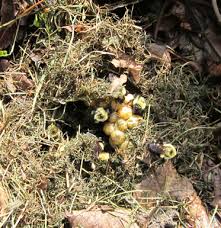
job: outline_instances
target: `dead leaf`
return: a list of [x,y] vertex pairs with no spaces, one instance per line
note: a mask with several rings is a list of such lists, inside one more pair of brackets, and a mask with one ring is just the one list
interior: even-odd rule
[[48,179],[46,177],[42,177],[38,184],[37,183],[37,188],[38,188],[42,190],[47,190],[48,186]]
[[14,84],[14,82],[11,76],[8,76],[6,80],[5,78],[5,84],[9,92],[14,93],[16,92],[16,88]]
[[140,80],[140,75],[143,68],[143,64],[139,64],[135,62],[135,60],[131,58],[132,57],[126,55],[123,55],[118,58],[119,59],[114,59],[110,62],[117,68],[129,69],[128,70],[129,73],[132,77],[133,79],[137,84]]
[[126,228],[124,227],[137,228],[141,227],[143,226],[139,226],[135,221],[135,217],[133,220],[133,212],[129,210],[124,209],[106,210],[108,209],[102,210],[102,208],[95,207],[90,210],[84,210],[74,211],[71,213],[66,213],[65,217],[67,218],[72,228],[80,227],[89,228],[96,228],[94,227],[103,228]]
[[69,32],[73,32],[75,27],[75,25],[69,25],[61,27],[63,28],[69,31]]
[[168,49],[165,45],[160,45],[153,43],[148,45],[148,51],[150,52],[151,56],[150,58],[158,60],[169,70],[171,67],[171,58],[170,53]]
[[6,85],[8,90],[12,93],[16,92],[17,91],[27,91],[31,90],[34,86],[34,84],[32,80],[27,78],[26,74],[24,73],[17,73],[15,74],[11,73],[6,75],[5,82]]
[[[137,185],[136,189],[141,191],[135,193],[134,196],[137,200],[139,202],[145,207],[150,207],[150,200],[148,200],[148,197],[157,197],[158,194],[164,195],[168,195],[173,198],[179,201],[186,202],[187,208],[189,214],[188,219],[189,223],[196,227],[210,227],[210,219],[205,208],[202,203],[200,199],[197,195],[192,185],[188,179],[184,177],[179,176],[176,170],[172,165],[171,161],[169,161],[158,167],[149,174],[147,178]],[[217,225],[212,227],[218,227]]]
[[123,85],[124,84],[127,82],[127,76],[125,74],[121,74],[123,75],[120,75],[120,77],[118,77],[114,75],[110,75],[109,77],[111,81],[111,84],[109,89],[109,93],[112,94],[116,91],[118,91]]
[[7,207],[8,202],[8,198],[6,193],[2,186],[0,186],[0,215],[4,214]]
[[[11,45],[12,45],[16,37],[16,41],[19,41],[24,39],[25,33],[26,30],[28,26],[26,26],[30,23],[28,16],[25,16],[21,17],[19,21],[17,20],[16,22],[16,16],[21,16],[29,5],[30,1],[19,0],[21,1],[6,0],[2,0],[0,5],[1,9],[0,16],[1,16],[1,20],[0,24],[3,25],[7,23],[8,22],[13,22],[13,23],[0,29],[0,50],[3,50],[7,48]],[[38,3],[37,3],[33,5],[38,5]],[[19,30],[18,28],[19,25]]]
[[9,66],[9,61],[6,59],[0,59],[0,72],[2,72],[6,71]]
[[19,0],[21,1],[16,1],[16,4],[15,15],[18,15],[24,13],[28,8],[29,7],[30,7],[31,2],[30,2],[26,0]]
[[86,31],[86,30],[90,27],[83,24],[77,24],[75,25],[69,25],[61,27],[63,28],[69,31],[69,32],[73,32],[74,31],[78,33],[81,33]]
[[27,78],[26,74],[22,74],[20,75],[15,75],[14,79],[16,83],[16,85],[19,90],[26,91],[32,89],[34,86],[34,84],[32,80]]
[[30,59],[38,66],[41,62],[42,64],[42,59],[43,55],[40,53],[34,53],[34,52],[30,54]]

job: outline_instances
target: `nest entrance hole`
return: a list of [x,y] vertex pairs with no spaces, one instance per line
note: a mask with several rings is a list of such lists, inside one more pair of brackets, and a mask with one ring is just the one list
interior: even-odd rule
[[109,144],[108,142],[108,138],[103,132],[103,123],[95,123],[93,115],[94,108],[88,106],[84,101],[79,100],[74,102],[69,102],[63,105],[59,105],[61,106],[55,111],[54,115],[56,126],[63,132],[64,136],[66,136],[70,138],[74,138],[80,130],[81,133],[85,133],[89,132],[96,136],[97,136],[98,139],[102,139],[103,142],[105,142],[105,149],[111,152],[113,150]]

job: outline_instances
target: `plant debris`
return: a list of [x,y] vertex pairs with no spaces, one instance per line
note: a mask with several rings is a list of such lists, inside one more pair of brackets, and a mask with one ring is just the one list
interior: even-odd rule
[[150,58],[156,59],[161,61],[164,66],[165,64],[165,68],[169,70],[170,70],[171,66],[171,57],[169,51],[167,47],[163,45],[159,45],[153,43],[148,45],[148,51],[150,52],[151,56]]
[[148,208],[153,202],[153,198],[160,194],[160,195],[164,194],[165,196],[170,197],[179,201],[186,204],[188,216],[187,216],[189,224],[195,227],[209,227],[211,224],[213,228],[218,226],[210,223],[210,219],[207,214],[207,212],[200,199],[197,195],[192,185],[186,177],[180,177],[177,173],[170,160],[163,165],[156,168],[153,172],[149,174],[147,178],[137,185],[136,189],[142,191],[134,194],[135,198],[144,206]]
[[127,76],[125,74],[121,74],[119,78],[115,76],[112,76],[111,79],[111,84],[109,90],[110,94],[113,94],[114,92],[118,92],[127,81]]
[[136,218],[134,218],[133,211],[128,210],[124,209],[105,209],[105,205],[98,208],[93,208],[89,210],[86,210],[74,211],[71,213],[66,213],[66,217],[68,220],[71,227],[75,227],[82,226],[86,228],[89,228],[97,226],[102,228],[107,227],[107,228],[111,227],[122,228],[126,226],[128,226],[132,228],[136,228],[140,227],[136,221]]
[[[219,16],[215,2],[197,1],[120,1],[98,0],[94,1],[76,0],[5,1],[0,0],[1,12],[1,31],[2,47],[0,59],[0,187],[1,227],[61,227],[65,216],[72,226],[79,224],[91,227],[98,221],[103,226],[114,226],[113,222],[123,226],[129,225],[130,219],[134,227],[201,227],[208,226],[219,227],[218,220],[220,213],[220,140],[220,73]],[[209,168],[204,165],[211,160],[213,164]]]
[[131,57],[124,55],[122,57],[121,55],[119,59],[114,59],[110,62],[117,68],[121,68],[128,69],[128,73],[131,74],[132,77],[135,82],[138,83],[140,80],[140,74],[143,68],[143,65],[141,64],[137,64]]
[[19,73],[15,74],[11,73],[12,74],[8,73],[6,75],[5,82],[7,89],[12,93],[16,92],[17,91],[22,91],[26,92],[32,89],[33,89],[34,85],[33,81],[30,79],[28,79],[25,73]]

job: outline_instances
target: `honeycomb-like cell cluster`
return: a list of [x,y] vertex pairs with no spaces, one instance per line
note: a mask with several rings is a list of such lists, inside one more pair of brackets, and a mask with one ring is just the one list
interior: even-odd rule
[[121,102],[116,99],[111,102],[111,112],[106,122],[104,123],[103,130],[106,135],[109,136],[109,142],[111,146],[121,151],[125,150],[130,146],[130,142],[128,138],[128,134],[129,130],[138,126],[143,120],[142,116],[134,113],[135,110],[138,109],[142,111],[146,108],[146,103],[144,98],[139,96],[135,97],[131,94],[127,94],[124,98],[125,99]]

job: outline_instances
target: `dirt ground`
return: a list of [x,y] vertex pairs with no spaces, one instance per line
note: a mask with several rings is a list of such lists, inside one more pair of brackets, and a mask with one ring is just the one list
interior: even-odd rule
[[117,1],[55,0],[27,1],[23,0],[9,1],[1,0],[0,52],[0,227],[129,227],[221,227],[221,170],[220,121],[221,105],[220,98],[221,54],[220,21],[219,4],[213,0],[211,4],[204,0],[172,1]]

